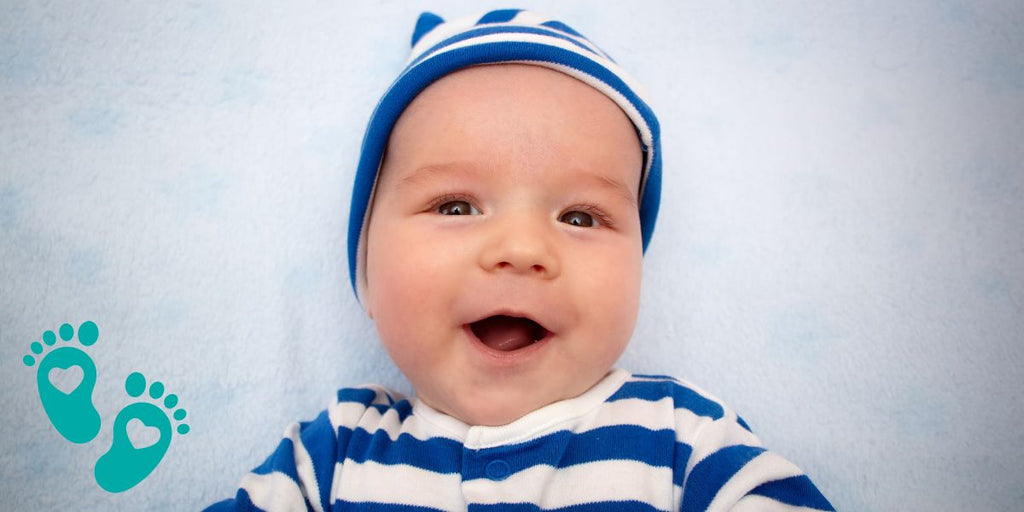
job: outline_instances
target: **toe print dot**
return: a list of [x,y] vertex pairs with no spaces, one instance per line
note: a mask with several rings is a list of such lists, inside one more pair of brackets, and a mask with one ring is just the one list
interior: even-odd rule
[[164,389],[164,385],[160,382],[155,382],[151,385],[149,395],[155,399],[159,398],[163,395]]
[[176,429],[178,433],[183,435],[188,433],[190,429],[188,425],[186,424],[181,424]]
[[53,345],[56,341],[56,335],[52,331],[46,330],[42,337],[44,342],[48,345]]
[[65,323],[60,326],[59,331],[60,337],[65,341],[69,341],[73,338],[74,334],[74,328],[69,324]]
[[174,394],[168,394],[164,400],[164,404],[166,408],[172,408],[176,406],[178,402],[178,397]]
[[174,419],[179,421],[183,420],[186,416],[187,412],[183,409],[179,409],[174,411],[173,415]]
[[98,327],[93,321],[85,321],[79,328],[78,335],[80,343],[85,346],[91,346],[98,340]]
[[[42,344],[37,341],[30,344],[30,348],[31,352],[37,355],[41,354],[43,350]],[[22,360],[26,366],[33,366],[35,363],[35,358],[31,355],[25,355]]]
[[134,372],[128,376],[125,383],[126,392],[133,397],[137,397],[141,395],[145,389],[146,381],[145,383],[145,378],[140,372]]

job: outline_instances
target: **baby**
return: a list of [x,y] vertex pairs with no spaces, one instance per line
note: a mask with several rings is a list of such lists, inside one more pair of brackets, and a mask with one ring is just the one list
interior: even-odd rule
[[357,295],[374,322],[386,350],[417,390],[412,400],[375,386],[340,390],[335,403],[315,420],[290,426],[276,452],[244,479],[235,497],[207,510],[377,510],[416,511],[479,510],[833,510],[800,469],[764,448],[737,415],[694,387],[668,377],[633,375],[612,367],[630,340],[637,317],[643,251],[651,236],[658,207],[661,163],[657,120],[634,81],[595,45],[562,23],[519,10],[502,10],[448,23],[427,12],[415,26],[411,62],[382,98],[369,123],[356,176],[350,221],[350,272]]

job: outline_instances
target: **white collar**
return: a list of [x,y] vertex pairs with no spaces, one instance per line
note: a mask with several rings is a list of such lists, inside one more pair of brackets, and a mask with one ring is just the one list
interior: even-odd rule
[[592,411],[615,393],[630,376],[629,372],[615,367],[604,378],[582,394],[576,397],[552,403],[530,413],[508,424],[499,426],[472,426],[434,409],[417,398],[413,398],[413,414],[424,421],[446,432],[452,437],[460,441],[469,449],[480,449],[522,442],[553,431],[572,428],[563,425],[577,419]]

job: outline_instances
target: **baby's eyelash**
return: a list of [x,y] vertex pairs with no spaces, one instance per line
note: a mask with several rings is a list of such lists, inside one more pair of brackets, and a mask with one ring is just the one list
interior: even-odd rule
[[466,194],[458,193],[448,193],[437,197],[434,199],[426,206],[425,211],[434,211],[446,203],[454,201],[464,201],[473,205],[477,205],[476,201],[473,197]]
[[602,210],[596,206],[589,204],[579,204],[565,209],[564,212],[579,211],[589,214],[596,218],[602,226],[610,227],[614,225],[614,220]]

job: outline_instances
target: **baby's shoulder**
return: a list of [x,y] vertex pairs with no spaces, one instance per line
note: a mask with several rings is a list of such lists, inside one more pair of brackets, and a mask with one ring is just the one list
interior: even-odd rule
[[689,381],[671,376],[657,375],[633,374],[627,379],[616,393],[610,398],[609,402],[628,400],[646,404],[646,408],[656,408],[671,416],[672,427],[677,433],[677,440],[692,445],[698,444],[704,437],[711,437],[720,442],[723,435],[738,441],[753,444],[761,444],[745,421],[721,400]]
[[327,414],[333,427],[353,429],[358,426],[367,427],[375,427],[383,421],[396,421],[401,424],[410,414],[413,408],[410,400],[400,393],[376,384],[367,384],[359,386],[339,389],[333,402],[327,409]]
[[674,409],[680,409],[688,411],[694,415],[716,419],[723,417],[728,409],[720,400],[697,386],[685,380],[670,376],[658,375],[632,374],[613,397],[611,400],[633,398],[653,402],[668,400],[672,403]]

